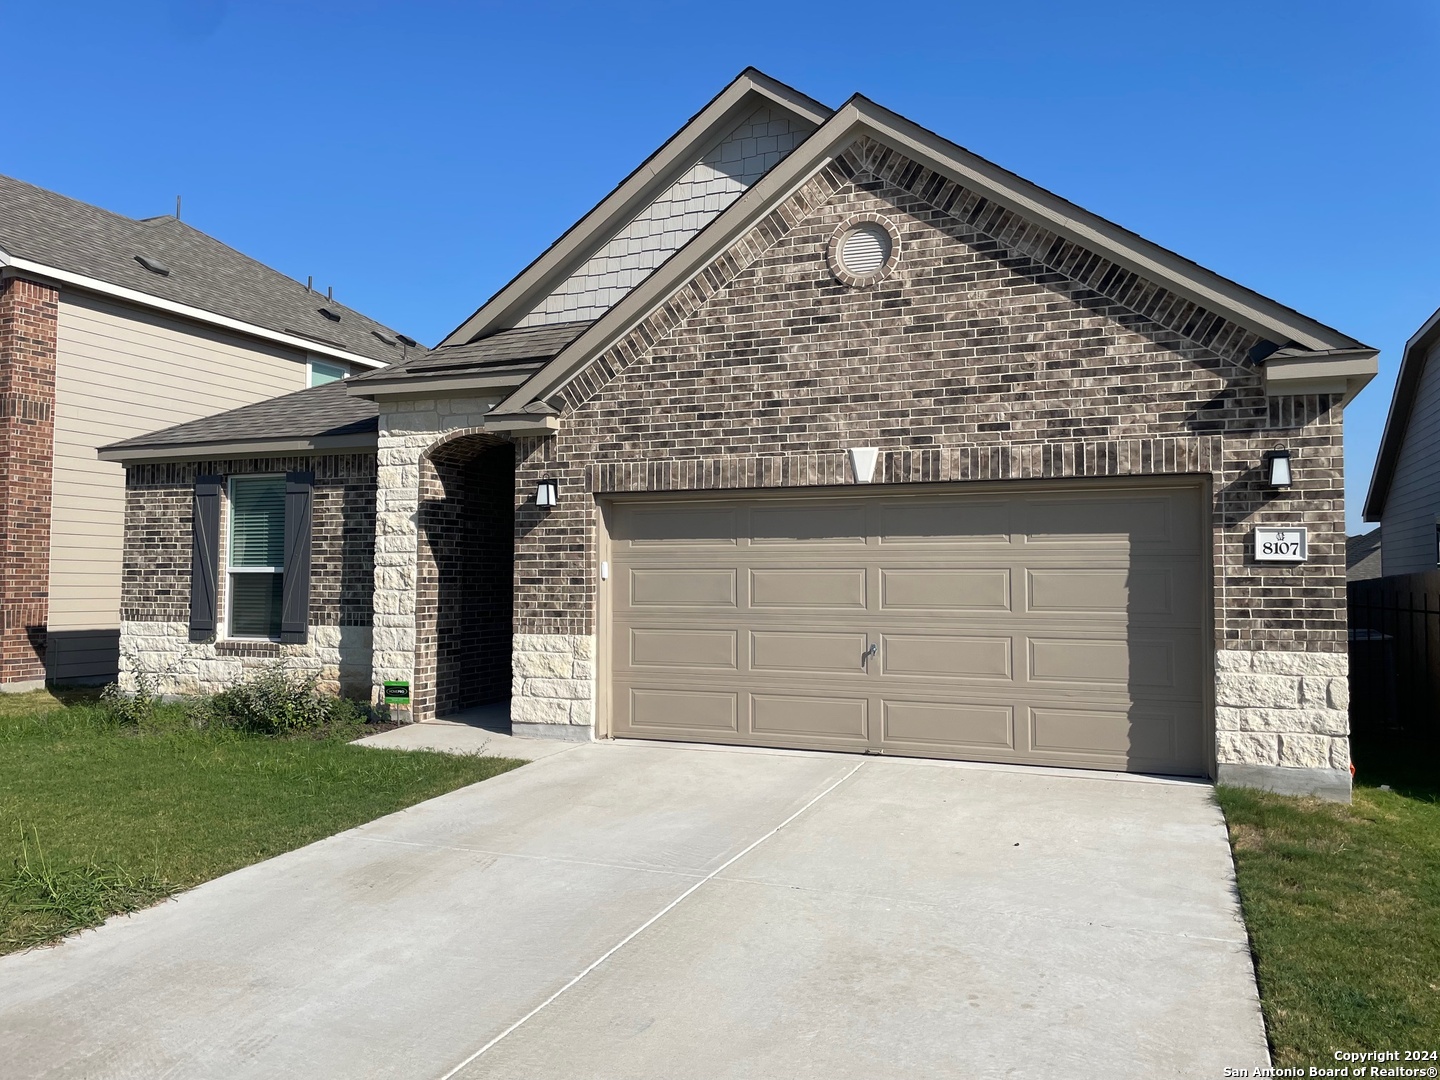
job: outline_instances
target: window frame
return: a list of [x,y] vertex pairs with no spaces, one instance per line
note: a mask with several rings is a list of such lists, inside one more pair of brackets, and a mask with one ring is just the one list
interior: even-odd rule
[[[307,360],[307,380],[309,389],[335,381],[342,381],[351,375],[350,369],[339,362],[320,359],[310,356]],[[315,382],[315,376],[317,367],[340,372],[337,377],[319,383]]]
[[[276,567],[237,567],[233,566],[235,511],[234,488],[237,480],[242,482],[260,480],[280,481],[282,497],[282,515],[289,515],[284,500],[287,474],[266,472],[226,476],[226,519],[224,523],[225,553],[224,565],[225,585],[223,620],[217,628],[217,639],[256,642],[280,642],[282,630],[278,627],[274,635],[242,635],[234,632],[233,603],[235,592],[232,583],[232,576],[237,573],[271,574],[279,576],[283,595],[283,580],[285,572],[283,551],[281,557],[281,565]],[[285,523],[282,516],[282,531]]]

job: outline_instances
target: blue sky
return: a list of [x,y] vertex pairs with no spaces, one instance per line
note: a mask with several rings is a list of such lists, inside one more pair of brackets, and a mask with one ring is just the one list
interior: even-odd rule
[[608,4],[159,0],[49,3],[0,1],[7,97],[0,147],[0,171],[134,217],[168,213],[183,193],[185,220],[284,272],[335,287],[337,298],[433,344],[563,231],[746,65],[751,64],[833,106],[857,90],[1003,166],[1193,259],[1382,349],[1381,375],[1346,412],[1350,528],[1356,529],[1403,342],[1440,303],[1439,5],[1423,0],[1355,2],[1045,3]]

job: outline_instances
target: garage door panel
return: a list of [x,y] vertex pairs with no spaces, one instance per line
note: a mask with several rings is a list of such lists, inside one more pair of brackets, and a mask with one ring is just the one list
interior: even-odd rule
[[666,508],[622,508],[619,530],[626,539],[620,542],[623,546],[642,549],[660,547],[692,547],[696,545],[734,547],[738,544],[739,514],[735,507],[694,506],[686,507],[673,506]]
[[734,630],[707,630],[660,628],[632,628],[629,637],[630,646],[629,665],[635,668],[697,668],[736,671],[738,662],[738,632]]
[[930,749],[1014,751],[1014,707],[1005,705],[960,704],[947,702],[900,701],[886,700],[883,705],[884,737],[887,743],[920,745]]
[[631,689],[627,695],[629,711],[627,726],[639,732],[693,733],[698,732],[710,735],[739,734],[739,705],[737,692],[727,692],[675,689]]
[[787,672],[804,676],[822,672],[855,673],[863,671],[861,658],[869,645],[866,633],[844,632],[788,631],[753,631],[750,636],[750,667],[753,672]]
[[758,547],[802,543],[828,546],[845,545],[865,545],[867,532],[866,507],[852,504],[844,506],[763,506],[752,508],[750,515],[750,545]]
[[679,606],[733,608],[737,605],[737,572],[732,569],[677,568],[637,568],[629,572],[629,603],[632,608],[661,608]]
[[1120,762],[1136,759],[1146,762],[1172,762],[1176,760],[1176,742],[1177,714],[1170,710],[1130,706],[1107,709],[1102,707],[1078,708],[1044,706],[1029,708],[1031,747],[1035,752],[1087,757]]
[[757,693],[751,695],[751,728],[756,734],[772,738],[801,737],[816,737],[829,740],[845,740],[864,743],[869,741],[868,700],[863,697],[777,695]]
[[[1070,492],[1021,490],[1010,493],[893,495],[893,490],[838,498],[747,496],[646,501],[644,514],[616,514],[611,703],[614,734],[762,745],[846,749],[1172,773],[1204,772],[1208,750],[1204,688],[1209,677],[1203,634],[1206,575],[1199,490],[1142,485]],[[671,505],[687,512],[678,524],[663,520]],[[871,643],[879,653],[860,662]]]
[[1013,639],[1009,635],[989,636],[923,634],[884,634],[881,638],[881,662],[884,675],[921,676],[945,679],[972,678],[1009,680],[1013,678]]
[[880,570],[881,609],[888,611],[1008,611],[1010,607],[1010,572],[1008,568],[894,568]]
[[753,608],[863,610],[867,607],[867,575],[864,566],[854,567],[811,569],[784,567],[754,569],[750,571],[750,604]]
[[881,545],[904,546],[938,545],[948,549],[959,547],[1010,545],[1012,502],[1001,500],[975,500],[962,503],[918,503],[886,500],[878,505],[878,540]]

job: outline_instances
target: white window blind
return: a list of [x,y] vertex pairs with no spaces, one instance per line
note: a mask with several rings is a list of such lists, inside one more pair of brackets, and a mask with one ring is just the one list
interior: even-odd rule
[[239,477],[231,479],[229,560],[230,608],[229,632],[232,636],[274,638],[280,634],[284,578],[286,486],[284,477]]

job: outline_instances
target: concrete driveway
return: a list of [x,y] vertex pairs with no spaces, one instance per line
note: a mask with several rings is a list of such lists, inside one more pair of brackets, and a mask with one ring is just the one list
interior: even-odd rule
[[632,744],[587,744],[204,885],[170,902],[53,948],[0,959],[0,1071],[7,1077],[360,1078],[644,1078],[1205,1077],[1269,1062],[1222,820],[1205,785],[1121,777],[829,755]]

